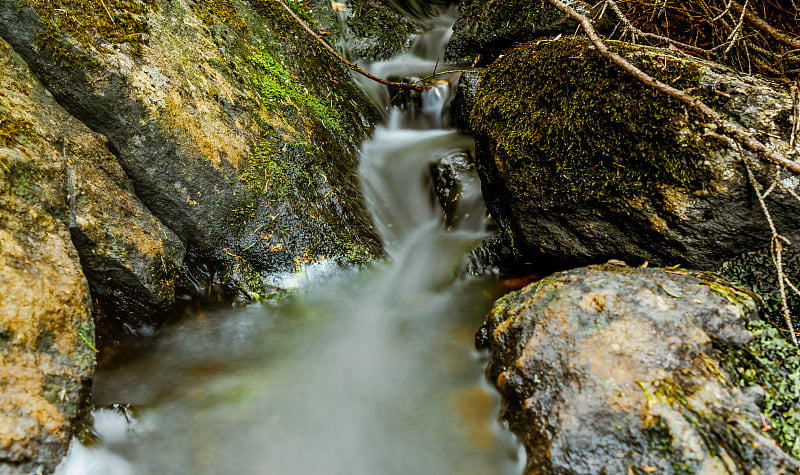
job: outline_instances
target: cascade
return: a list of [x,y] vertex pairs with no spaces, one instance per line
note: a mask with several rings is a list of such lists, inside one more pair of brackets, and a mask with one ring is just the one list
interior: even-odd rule
[[[486,236],[485,211],[476,182],[467,184],[456,214],[462,217],[447,224],[431,190],[431,168],[437,161],[458,159],[472,148],[472,139],[446,127],[450,85],[445,84],[423,93],[420,106],[388,107],[385,121],[362,147],[360,173],[364,196],[388,255],[387,262],[361,272],[340,269],[325,278],[308,278],[302,291],[285,301],[237,307],[223,306],[195,311],[176,327],[164,329],[137,359],[97,374],[95,404],[127,403],[139,407],[142,412],[129,420],[118,412],[104,408],[95,412],[95,427],[103,442],[89,449],[76,442],[58,474],[152,474],[245,473],[294,475],[511,474],[522,472],[517,444],[496,422],[497,397],[483,380],[484,357],[473,350],[472,337],[494,297],[491,283],[457,278],[470,249]],[[409,52],[388,61],[360,65],[382,77],[426,77],[438,66],[454,20],[454,8],[437,7],[440,14],[430,18]],[[381,85],[365,84],[375,102],[386,107],[390,93]]]

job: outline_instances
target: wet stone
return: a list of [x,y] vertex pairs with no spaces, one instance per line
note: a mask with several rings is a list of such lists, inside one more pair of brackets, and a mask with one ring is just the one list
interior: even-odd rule
[[800,464],[781,450],[762,427],[763,418],[757,404],[764,398],[760,388],[740,390],[720,364],[720,355],[727,350],[742,348],[752,337],[745,327],[747,321],[757,318],[755,299],[715,277],[676,270],[633,268],[617,265],[600,265],[558,273],[499,299],[477,336],[478,343],[492,352],[487,374],[503,396],[502,416],[522,441],[528,454],[526,473],[592,474],[606,473],[796,473]]

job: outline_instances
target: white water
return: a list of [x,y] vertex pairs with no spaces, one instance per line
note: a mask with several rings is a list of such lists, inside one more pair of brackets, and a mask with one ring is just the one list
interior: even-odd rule
[[[473,145],[469,138],[443,127],[449,91],[445,86],[425,94],[420,110],[389,109],[386,124],[377,128],[372,139],[363,144],[360,172],[365,198],[390,257],[389,262],[359,274],[344,272],[338,280],[314,285],[284,303],[195,310],[177,327],[163,330],[136,359],[97,376],[95,395],[96,404],[130,403],[143,409],[133,428],[124,418],[109,411],[96,412],[96,429],[103,442],[90,449],[76,443],[58,474],[156,474],[407,475],[411,474],[476,475],[520,473],[516,444],[496,425],[497,397],[483,383],[483,358],[472,349],[472,337],[494,297],[491,284],[457,279],[467,251],[485,236],[483,219],[460,220],[455,228],[445,232],[442,215],[430,190],[430,165],[440,158],[462,153]],[[383,72],[390,66],[414,64],[413,74],[433,69],[449,35],[441,29],[453,18],[444,13],[418,41],[411,57],[371,66]],[[481,218],[486,213],[478,199],[459,212]],[[387,91],[376,91],[375,97],[387,98]],[[478,190],[466,190],[464,195],[478,196]]]

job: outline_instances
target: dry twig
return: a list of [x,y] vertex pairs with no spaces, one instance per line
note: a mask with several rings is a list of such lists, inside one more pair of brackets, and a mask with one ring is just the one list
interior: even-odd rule
[[670,86],[654,78],[635,66],[620,55],[610,50],[600,37],[589,19],[569,6],[561,0],[549,0],[550,3],[579,23],[589,39],[602,55],[625,72],[643,83],[698,110],[711,119],[720,130],[736,139],[747,149],[768,160],[800,175],[800,163],[788,159],[776,151],[769,149],[749,132],[740,126],[731,122],[721,114],[711,108],[700,99],[689,94],[685,91]]
[[[766,192],[763,195],[760,190],[760,186],[754,176],[750,167],[744,159],[743,163],[750,183],[755,193],[763,213],[768,223],[771,233],[771,256],[778,278],[781,301],[781,308],[785,322],[790,333],[795,346],[799,346],[796,334],[794,330],[786,294],[785,283],[788,279],[785,274],[783,268],[783,243],[789,244],[789,240],[779,234],[766,204],[765,199],[772,187]],[[773,186],[779,182],[774,181]]]
[[665,36],[645,32],[634,26],[622,11],[614,0],[606,0],[605,4],[616,14],[625,27],[625,31],[631,31],[635,36],[639,36],[649,38],[668,43],[687,50],[705,55],[709,55],[710,51],[706,49],[701,48],[685,43],[677,41]]
[[755,14],[747,10],[747,1],[744,6],[744,7],[734,0],[731,3],[733,9],[740,13],[753,25],[767,34],[774,39],[794,49],[800,49],[800,39],[791,36],[775,28]]

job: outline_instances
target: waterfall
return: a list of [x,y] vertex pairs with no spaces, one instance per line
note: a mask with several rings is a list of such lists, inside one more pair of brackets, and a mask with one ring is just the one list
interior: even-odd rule
[[[462,195],[470,197],[457,213],[474,218],[446,222],[431,187],[431,167],[441,160],[454,160],[472,152],[472,139],[446,127],[450,85],[444,84],[422,94],[420,106],[388,107],[385,121],[362,146],[359,171],[364,195],[390,259],[365,272],[345,271],[338,279],[318,284],[281,303],[199,309],[178,327],[166,329],[144,353],[129,364],[98,374],[95,390],[96,404],[131,403],[143,410],[129,431],[121,415],[114,427],[113,412],[101,412],[105,427],[96,427],[104,442],[88,450],[76,442],[60,474],[94,473],[126,475],[130,473],[177,474],[388,475],[429,474],[476,475],[521,473],[516,443],[496,422],[497,397],[483,380],[484,357],[473,349],[472,338],[494,296],[491,282],[458,279],[468,251],[486,235],[483,206],[477,182],[466,183]],[[452,8],[443,8],[440,15],[428,19],[424,30],[408,53],[390,61],[361,65],[375,74],[422,77],[431,74],[438,64],[454,18]],[[373,98],[385,106],[389,101],[389,91],[370,83]]]

